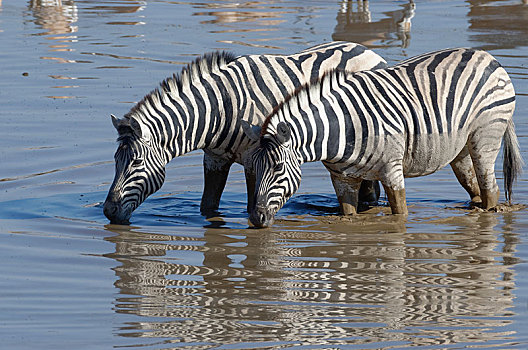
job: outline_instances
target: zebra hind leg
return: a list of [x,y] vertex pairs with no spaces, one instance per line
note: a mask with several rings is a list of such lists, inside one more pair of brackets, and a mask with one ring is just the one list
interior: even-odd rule
[[201,201],[200,210],[203,216],[210,217],[216,215],[219,207],[220,199],[226,184],[230,168],[233,162],[229,160],[205,153],[204,154],[203,162],[204,168],[204,189]]
[[361,179],[357,178],[348,177],[343,175],[337,175],[331,172],[331,178],[333,186],[340,204],[340,209],[343,215],[353,215],[357,214],[358,201],[358,197],[359,191],[361,184]]
[[407,215],[408,211],[406,203],[406,199],[405,188],[397,190],[390,186],[382,183],[384,187],[391,210],[392,214],[396,214]]
[[457,179],[462,186],[468,193],[473,204],[481,203],[480,190],[473,164],[467,145],[465,145],[461,152],[460,152],[450,164],[455,175]]
[[496,130],[488,126],[484,132],[483,128],[473,133],[468,142],[468,147],[474,167],[480,191],[480,195],[482,200],[482,208],[488,210],[497,206],[499,197],[499,188],[497,184],[494,170],[495,166],[495,161],[499,152],[501,144],[501,137],[491,137],[488,135],[503,135],[505,130]]

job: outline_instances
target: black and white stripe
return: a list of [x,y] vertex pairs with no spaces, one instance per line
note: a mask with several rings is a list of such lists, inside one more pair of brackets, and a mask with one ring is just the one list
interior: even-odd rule
[[[164,176],[164,167],[171,159],[197,149],[205,150],[204,162],[205,186],[201,206],[202,211],[216,210],[231,166],[233,162],[244,163],[246,151],[256,143],[244,135],[241,119],[259,126],[277,104],[296,89],[333,68],[354,71],[384,67],[386,62],[373,52],[358,44],[342,42],[332,42],[317,46],[294,55],[253,55],[237,57],[227,52],[217,52],[203,56],[184,69],[180,75],[166,79],[159,88],[151,92],[121,119],[114,118],[113,122],[120,136],[120,144],[116,157],[116,174],[105,204],[104,213],[113,222],[127,222],[132,212],[143,200],[161,187]],[[143,166],[132,169],[138,157],[142,157]],[[248,189],[252,186],[248,179]]]
[[[257,178],[255,197],[258,208],[252,208],[251,219],[258,226],[264,226],[272,222],[273,216],[299,185],[300,164],[310,161],[322,160],[333,176],[348,182],[357,188],[359,179],[379,180],[385,187],[393,213],[406,214],[404,183],[404,177],[428,175],[450,163],[460,182],[474,201],[482,200],[482,205],[487,209],[496,205],[498,193],[494,172],[494,164],[504,136],[505,160],[504,164],[506,199],[511,199],[512,183],[521,169],[522,162],[512,120],[515,103],[515,93],[509,76],[496,60],[487,52],[468,49],[447,49],[411,58],[393,67],[356,73],[334,71],[289,97],[267,118],[262,127],[261,147],[252,156]],[[284,162],[280,172],[275,170],[274,165]],[[357,206],[357,198],[351,198],[349,204]]]

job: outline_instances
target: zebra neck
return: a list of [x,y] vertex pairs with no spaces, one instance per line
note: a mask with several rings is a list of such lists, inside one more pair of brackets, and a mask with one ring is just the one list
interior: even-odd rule
[[304,141],[300,147],[296,147],[294,152],[297,156],[301,163],[313,162],[318,161],[324,161],[328,159],[328,152],[325,152],[324,147],[324,143],[319,140],[310,138],[302,141]]
[[167,108],[173,127],[174,133],[168,144],[172,158],[200,149],[212,147],[221,137],[225,137],[225,130],[232,129],[233,119],[233,111],[238,108],[232,104],[232,94],[223,82],[221,76],[217,75],[215,77],[209,76],[203,76],[193,80],[191,84],[185,87],[175,95],[170,97],[172,104],[171,108]]
[[[198,104],[202,106],[199,113],[189,124],[188,131],[193,124],[197,133],[186,133],[186,139],[190,146],[186,152],[198,149],[208,149],[215,150],[215,153],[222,152],[235,152],[236,145],[244,136],[239,120],[243,119],[253,124],[261,124],[262,115],[266,115],[269,111],[263,111],[261,105],[255,102],[250,91],[255,88],[250,86],[245,82],[235,80],[235,70],[232,65],[225,68],[216,72],[214,77],[207,77],[207,84],[196,89],[208,92],[195,95],[195,99],[200,100]],[[198,121],[198,129],[195,121]]]
[[[308,121],[305,119],[301,120],[297,119],[297,123],[304,122],[304,125],[296,124],[299,129],[293,130],[292,141],[292,145],[294,152],[301,163],[320,161],[334,161],[339,159],[339,149],[343,148],[341,144],[345,142],[344,130],[342,130],[328,120],[327,115],[322,116],[318,114],[313,114]],[[291,125],[295,125],[293,121]]]

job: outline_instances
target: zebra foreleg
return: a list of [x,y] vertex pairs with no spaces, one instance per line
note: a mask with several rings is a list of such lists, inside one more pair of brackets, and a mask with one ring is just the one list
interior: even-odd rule
[[246,180],[247,196],[247,212],[250,213],[253,209],[254,205],[255,189],[256,178],[255,175],[250,166],[246,166],[244,167]]
[[200,209],[201,213],[207,217],[213,215],[218,210],[221,196],[225,187],[227,180],[230,168],[233,163],[231,160],[206,153],[204,153],[203,163],[204,167],[204,189],[201,201]]
[[459,182],[462,186],[468,193],[471,199],[472,203],[481,203],[480,190],[477,179],[472,160],[471,159],[467,145],[466,145],[453,161],[450,164],[455,175]]
[[353,215],[357,214],[358,201],[358,197],[362,179],[358,178],[349,177],[342,175],[337,175],[331,172],[331,177],[332,183],[338,199],[340,205],[340,209],[343,215]]
[[391,165],[385,172],[385,177],[380,179],[385,191],[391,210],[392,214],[396,214],[407,215],[408,211],[406,202],[406,198],[404,176],[402,170],[403,168],[400,162],[391,162],[387,165]]

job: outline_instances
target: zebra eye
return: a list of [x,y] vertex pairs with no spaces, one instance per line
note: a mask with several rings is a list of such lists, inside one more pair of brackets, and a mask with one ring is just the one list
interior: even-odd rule
[[282,171],[284,167],[284,163],[279,163],[274,166],[274,171],[279,172],[281,172]]
[[142,165],[143,163],[143,159],[139,158],[135,159],[131,164],[133,167],[137,167]]

